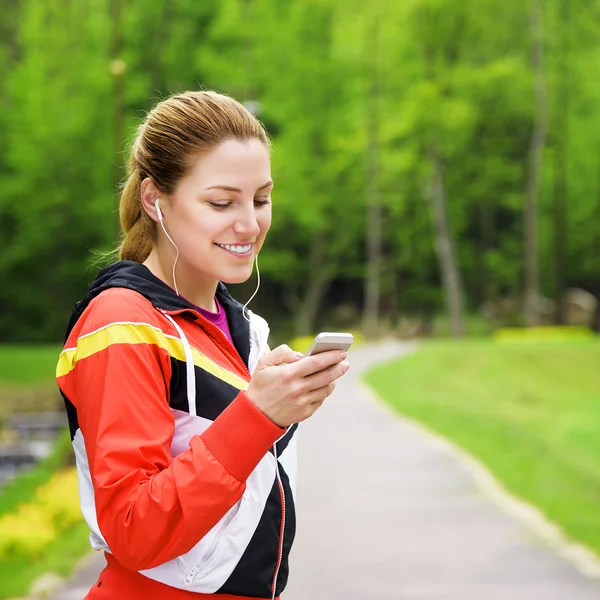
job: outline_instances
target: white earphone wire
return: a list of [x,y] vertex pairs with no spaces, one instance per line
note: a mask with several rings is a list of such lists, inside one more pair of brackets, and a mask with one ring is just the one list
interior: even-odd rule
[[258,263],[258,256],[257,254],[255,261],[257,273],[257,286],[254,292],[250,298],[243,307],[242,313],[245,319],[250,323],[250,319],[246,316],[247,310],[248,305],[256,295],[258,293],[260,286],[260,273]]
[[165,226],[164,226],[162,213],[158,205],[160,200],[158,197],[155,201],[155,205],[161,226],[166,236],[175,248],[176,252],[176,257],[173,264],[172,274],[174,286],[176,292],[179,297],[178,289],[176,281],[175,272],[176,265],[179,257],[179,251],[177,246],[172,239],[166,230]]

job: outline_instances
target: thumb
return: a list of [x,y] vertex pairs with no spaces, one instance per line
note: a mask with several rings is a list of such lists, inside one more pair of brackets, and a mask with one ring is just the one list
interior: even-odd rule
[[304,355],[293,351],[290,347],[285,344],[283,344],[263,356],[262,361],[264,366],[275,366],[284,364],[293,363],[300,359]]

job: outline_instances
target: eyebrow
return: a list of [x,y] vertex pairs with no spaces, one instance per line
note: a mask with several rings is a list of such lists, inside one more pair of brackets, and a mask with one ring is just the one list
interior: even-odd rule
[[[215,185],[217,186],[212,186],[204,189],[207,189],[205,190],[218,189],[241,193],[242,191],[241,189],[234,187],[222,185]],[[257,191],[263,190],[264,189],[272,185],[274,181],[270,180],[268,182],[259,187]]]

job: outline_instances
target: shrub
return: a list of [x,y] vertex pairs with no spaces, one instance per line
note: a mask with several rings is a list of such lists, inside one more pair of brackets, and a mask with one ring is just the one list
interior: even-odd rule
[[51,543],[62,530],[82,520],[79,504],[76,468],[58,470],[49,481],[37,489],[35,497],[32,501],[19,505],[16,511],[0,517],[0,559],[7,556],[16,555],[34,558],[38,557],[47,545]]
[[583,326],[539,326],[541,327],[519,328],[505,328],[499,329],[493,333],[492,337],[495,341],[504,342],[539,342],[546,341],[550,342],[567,341],[582,341],[594,339],[595,335],[593,331],[587,327]]

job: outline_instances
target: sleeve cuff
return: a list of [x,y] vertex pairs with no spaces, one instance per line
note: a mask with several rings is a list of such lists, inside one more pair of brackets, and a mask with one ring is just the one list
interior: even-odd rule
[[273,444],[285,433],[286,429],[278,426],[267,418],[247,396],[245,392],[241,391],[233,402],[221,413],[210,427],[201,435],[204,445],[228,472],[239,481],[244,482]]

